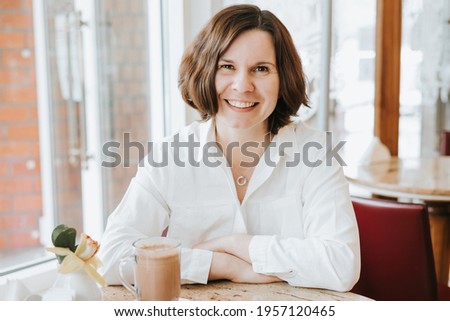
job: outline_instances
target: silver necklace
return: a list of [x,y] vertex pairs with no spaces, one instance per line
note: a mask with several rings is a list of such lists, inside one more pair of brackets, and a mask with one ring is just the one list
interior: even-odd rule
[[[248,179],[243,175],[241,175],[236,178],[236,184],[241,187],[246,185],[248,181]],[[271,131],[270,131],[264,135],[266,138],[267,134],[269,134],[269,138],[268,142],[272,141],[271,140],[271,135],[272,137]],[[218,141],[217,136],[218,138],[217,127],[218,126],[215,126],[215,131],[216,141]],[[222,149],[220,144],[219,143],[219,148]]]
[[241,175],[238,178],[237,176],[236,182],[238,186],[242,186],[241,187],[246,185],[247,183],[247,178],[245,176]]

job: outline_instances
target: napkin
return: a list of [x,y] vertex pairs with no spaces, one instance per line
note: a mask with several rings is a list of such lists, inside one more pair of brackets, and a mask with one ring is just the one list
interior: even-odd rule
[[6,284],[6,288],[4,300],[9,301],[57,301],[61,300],[66,301],[70,301],[74,300],[75,296],[75,292],[71,289],[61,288],[51,288],[41,294],[39,293],[32,293],[21,280],[14,279],[12,280],[8,279]]
[[51,288],[45,292],[42,296],[42,301],[71,301],[75,300],[75,292],[73,289],[61,288]]
[[6,282],[6,288],[4,300],[9,301],[14,301],[23,300],[31,294],[30,290],[28,289],[22,281],[15,279],[11,280],[9,278]]

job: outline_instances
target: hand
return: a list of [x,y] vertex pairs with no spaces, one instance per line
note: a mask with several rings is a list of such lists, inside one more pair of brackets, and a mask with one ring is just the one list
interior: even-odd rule
[[208,280],[215,280],[226,279],[238,283],[269,283],[282,281],[276,277],[275,277],[253,272],[252,265],[237,257],[226,253],[214,252],[211,265]]
[[243,260],[248,263],[251,263],[251,261],[248,248],[250,243],[253,236],[245,234],[236,234],[232,235],[221,237],[210,240],[198,244],[193,248],[209,250],[214,252],[218,252],[230,254],[234,256]]

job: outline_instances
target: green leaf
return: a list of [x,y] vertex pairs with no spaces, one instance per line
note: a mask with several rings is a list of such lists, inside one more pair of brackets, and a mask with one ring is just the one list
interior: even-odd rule
[[75,244],[76,240],[76,230],[73,228],[68,227],[63,224],[57,226],[54,230],[52,234],[52,241],[54,245],[54,246],[58,247],[69,248],[70,250],[74,252],[76,248]]
[[52,242],[56,247],[55,241],[59,234],[63,231],[69,228],[69,227],[63,224],[59,224],[61,225],[56,226],[53,231],[52,234]]

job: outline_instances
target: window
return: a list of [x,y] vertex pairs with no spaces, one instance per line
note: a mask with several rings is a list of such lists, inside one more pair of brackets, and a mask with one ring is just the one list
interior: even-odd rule
[[338,140],[346,141],[345,150],[345,162],[350,163],[358,160],[369,144],[373,136],[375,80],[375,35],[376,13],[376,0],[338,0],[333,3],[332,53],[331,58],[331,91],[330,96],[332,109],[332,113],[330,121],[332,130]]
[[10,2],[0,7],[0,14],[11,17],[11,23],[6,23],[7,18],[0,23],[0,34],[6,38],[0,47],[0,53],[2,57],[0,64],[0,276],[12,267],[35,262],[37,258],[45,255],[44,251],[39,249],[39,219],[42,214],[41,179],[41,164],[39,156],[39,128],[38,124],[35,73],[35,57],[33,39],[33,12],[30,4],[19,1]]
[[439,135],[442,130],[450,130],[450,105],[449,101],[450,85],[450,26],[449,22],[450,16],[450,2],[443,0],[434,1],[414,0],[404,0],[402,8],[402,38],[401,61],[400,112],[400,121],[399,156],[406,157],[431,156],[438,153],[439,145]]
[[[111,0],[79,1],[40,0],[34,2],[34,9],[18,2],[19,8],[10,9],[26,14],[29,19],[25,27],[15,24],[0,27],[18,34],[23,33],[27,43],[10,48],[0,48],[11,57],[6,67],[10,80],[7,84],[0,83],[0,108],[11,118],[0,117],[0,219],[0,275],[53,258],[41,245],[49,245],[52,228],[61,223],[75,227],[79,235],[83,230],[95,239],[100,237],[107,217],[120,201],[135,171],[140,155],[130,148],[129,167],[125,167],[123,144],[125,133],[129,134],[129,140],[144,143],[150,139],[152,121],[163,123],[153,112],[154,119],[150,119],[149,15],[154,14],[158,17],[161,11],[150,12],[146,0],[136,0],[129,3]],[[118,167],[102,167],[102,145],[111,141],[122,143],[118,151],[122,161]],[[37,40],[33,47],[33,37],[27,35],[34,30]],[[16,96],[7,97],[6,92],[16,92]],[[34,67],[38,81],[28,81],[35,76]]]

